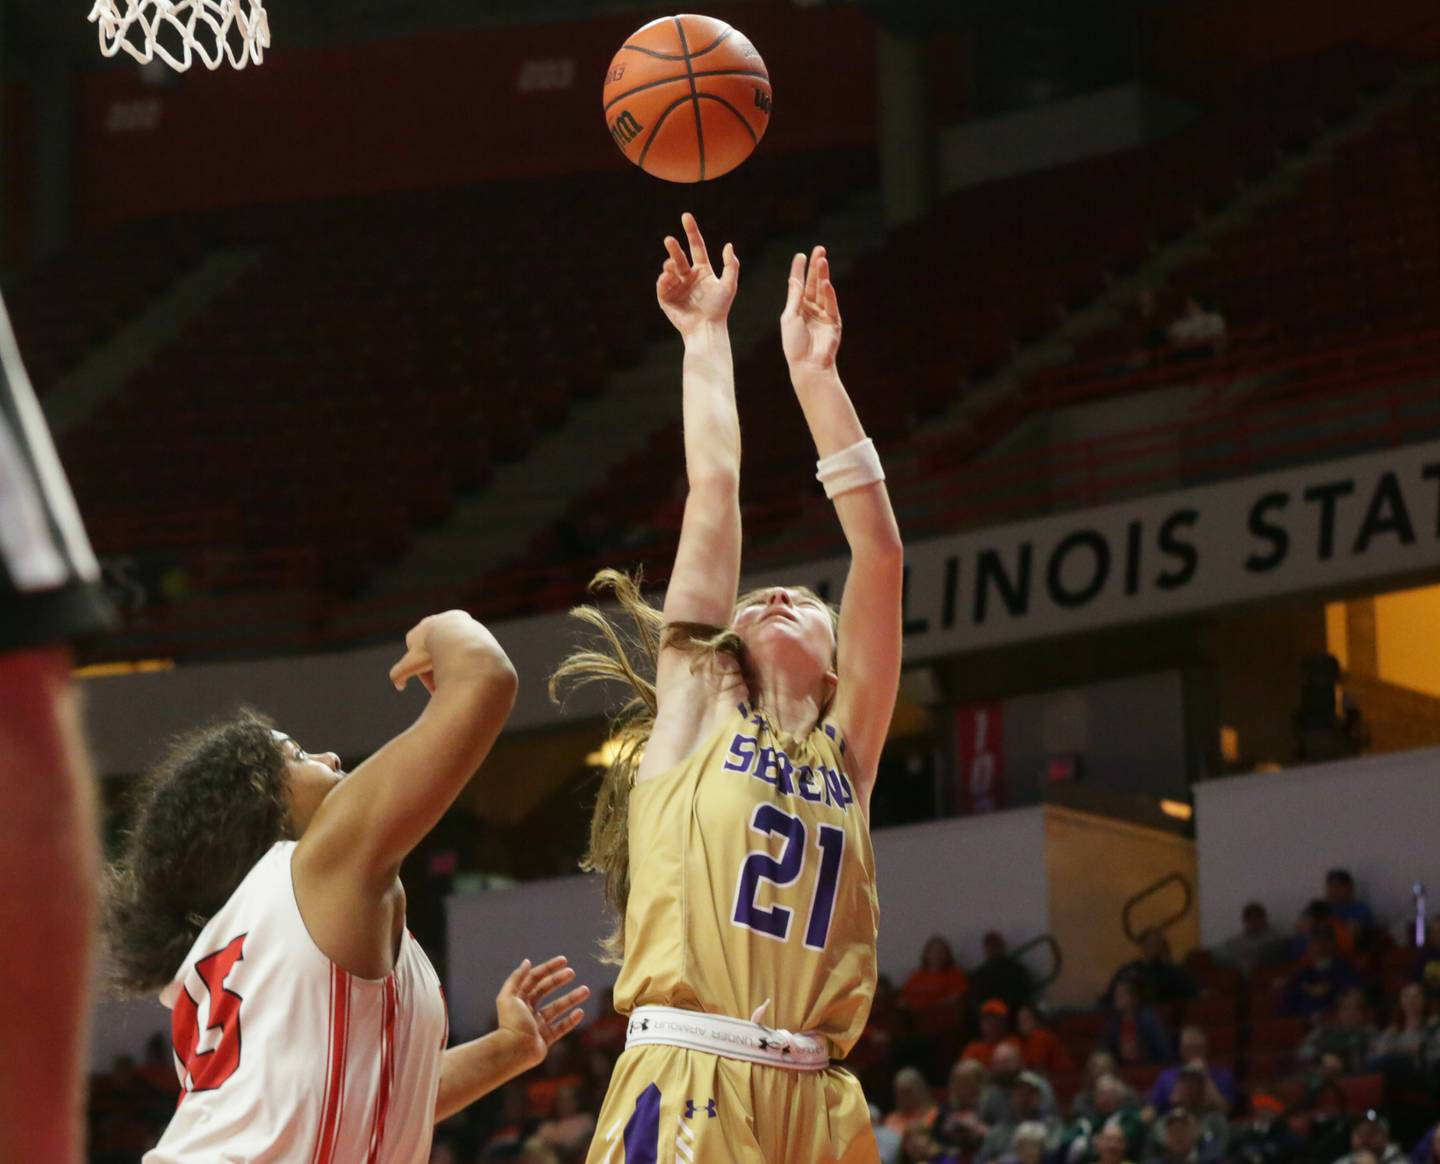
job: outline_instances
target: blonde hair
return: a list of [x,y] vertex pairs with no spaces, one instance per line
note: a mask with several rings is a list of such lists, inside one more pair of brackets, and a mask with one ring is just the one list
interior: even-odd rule
[[[623,617],[617,620],[596,606],[577,606],[570,614],[596,632],[592,640],[562,659],[549,680],[550,698],[559,703],[565,694],[594,683],[616,683],[628,690],[628,697],[612,715],[611,740],[614,750],[597,795],[582,870],[602,874],[606,901],[617,919],[611,934],[602,941],[602,960],[618,964],[624,956],[624,923],[629,891],[628,809],[631,790],[654,725],[658,706],[655,679],[661,649],[667,647],[689,653],[694,671],[724,656],[734,661],[753,701],[758,697],[743,639],[731,628],[691,622],[666,622],[662,611],[648,601],[642,591],[643,576],[605,568],[592,579],[588,589],[596,595],[611,594]],[[772,587],[742,594],[736,601],[736,611]],[[823,599],[805,587],[793,587],[796,592],[823,603]],[[834,625],[838,614],[827,604]]]

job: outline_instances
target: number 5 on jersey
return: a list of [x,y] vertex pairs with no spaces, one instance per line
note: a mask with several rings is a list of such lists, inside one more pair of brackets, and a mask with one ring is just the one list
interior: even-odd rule
[[[786,842],[778,859],[765,851],[751,851],[741,866],[732,919],[735,924],[782,942],[789,938],[793,910],[778,904],[767,907],[756,904],[756,893],[765,881],[781,888],[795,884],[802,876],[809,854],[805,821],[770,804],[760,804],[753,814],[749,828],[763,836],[782,836]],[[803,941],[805,948],[824,950],[833,915],[846,836],[842,828],[821,824],[816,843],[821,862]]]
[[181,991],[173,1010],[172,1031],[175,1054],[186,1067],[185,1092],[214,1090],[233,1075],[240,1065],[241,1045],[239,1008],[243,998],[224,986],[225,981],[237,962],[242,960],[246,935],[240,935],[221,949],[195,962],[195,971],[208,996],[209,1020],[203,1032],[200,1025],[199,1002],[185,990]]

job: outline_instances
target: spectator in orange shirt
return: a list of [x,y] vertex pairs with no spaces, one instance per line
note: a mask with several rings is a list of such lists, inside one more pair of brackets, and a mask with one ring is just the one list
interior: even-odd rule
[[967,1044],[962,1052],[961,1058],[975,1060],[988,1068],[997,1047],[1004,1043],[1009,1043],[1019,1048],[1019,1041],[1009,1033],[1008,1008],[1000,999],[988,999],[981,1005],[979,1015],[980,1037]]
[[912,1012],[963,999],[969,990],[968,976],[956,963],[949,943],[939,935],[934,935],[924,945],[920,967],[909,976],[901,990],[901,1004]]
[[1025,1067],[1039,1071],[1047,1075],[1068,1074],[1074,1070],[1073,1060],[1053,1032],[1040,1025],[1035,1009],[1028,1004],[1020,1006],[1016,1012],[1015,1025]]

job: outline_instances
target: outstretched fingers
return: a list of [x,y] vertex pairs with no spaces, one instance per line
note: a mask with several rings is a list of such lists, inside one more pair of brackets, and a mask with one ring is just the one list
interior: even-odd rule
[[682,215],[682,224],[689,244],[691,264],[696,267],[710,267],[710,263],[707,248],[694,215],[687,212]]
[[543,1028],[543,1037],[547,1046],[552,1045],[570,1033],[578,1027],[584,1016],[583,1010],[577,1008],[561,1019],[556,1022],[547,1022]]
[[732,293],[737,289],[740,267],[740,262],[732,243],[726,243],[722,254],[723,264],[723,270],[721,276],[721,283]]
[[688,278],[691,272],[691,264],[679,242],[672,236],[667,236],[663,242],[669,256],[667,268],[673,263],[676,276],[682,280]]
[[826,251],[824,247],[818,245],[812,250],[804,291],[804,298],[809,304],[818,301],[820,283],[828,271],[828,262],[826,258]]
[[806,270],[806,256],[802,253],[797,253],[792,260],[788,283],[787,299],[784,311],[785,315],[792,315],[798,312],[804,291]]
[[547,1025],[552,1025],[566,1012],[581,1005],[590,996],[590,989],[586,986],[581,986],[570,991],[560,998],[540,1008],[537,1012],[539,1019]]

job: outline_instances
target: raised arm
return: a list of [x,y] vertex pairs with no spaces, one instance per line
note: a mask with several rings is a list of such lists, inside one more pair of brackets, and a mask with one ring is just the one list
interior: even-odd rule
[[432,692],[429,703],[414,725],[378,750],[326,796],[300,840],[292,864],[297,904],[319,948],[344,969],[373,978],[390,972],[404,910],[396,879],[402,860],[434,826],[484,760],[510,713],[516,690],[516,676],[506,654],[488,630],[462,611],[452,611],[426,618],[406,636],[407,652],[389,674],[398,689],[415,676]]
[[[678,546],[663,610],[667,622],[727,626],[731,620],[738,585],[741,543],[739,496],[740,438],[727,319],[738,286],[739,264],[731,245],[725,245],[722,272],[717,277],[695,218],[687,213],[682,219],[690,254],[672,236],[665,239],[668,256],[657,283],[658,303],[684,340],[682,404],[688,490]],[[657,722],[636,779],[643,781],[668,769],[689,754],[707,730],[715,693],[712,676],[691,671],[689,658],[675,649],[662,649],[657,670]]]
[[[841,605],[834,714],[849,739],[853,778],[867,801],[893,712],[900,672],[902,631],[903,545],[883,478],[841,492],[832,499],[852,556]],[[787,300],[781,322],[783,343],[793,385],[821,461],[851,449],[868,439],[835,367],[843,328],[824,247],[816,247],[807,266],[805,255],[797,254],[792,263]]]

